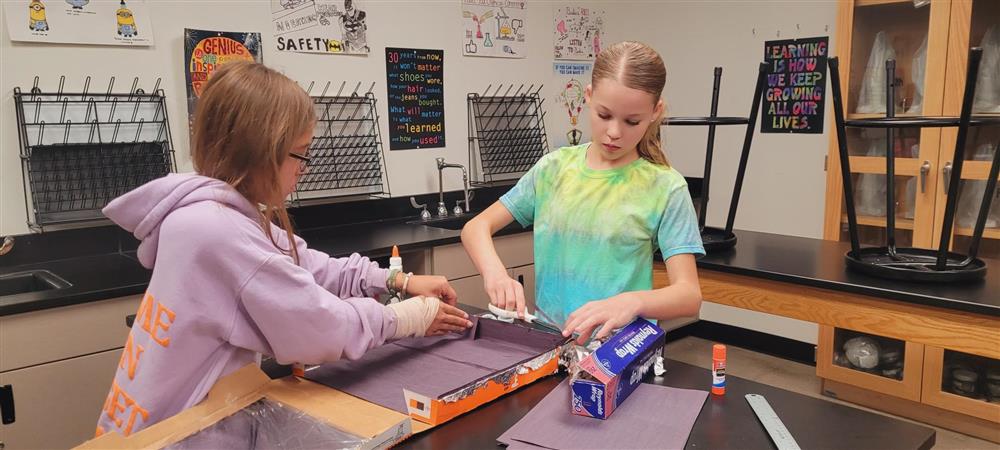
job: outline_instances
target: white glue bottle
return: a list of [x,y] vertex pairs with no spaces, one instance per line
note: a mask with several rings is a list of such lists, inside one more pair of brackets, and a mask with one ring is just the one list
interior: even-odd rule
[[[389,269],[391,274],[394,268],[398,273],[402,273],[403,269],[402,264],[402,259],[399,255],[399,252],[397,246],[393,246],[391,256],[389,260]],[[393,296],[395,297],[390,298],[389,303],[397,303],[403,299]],[[394,283],[394,280],[390,281]]]

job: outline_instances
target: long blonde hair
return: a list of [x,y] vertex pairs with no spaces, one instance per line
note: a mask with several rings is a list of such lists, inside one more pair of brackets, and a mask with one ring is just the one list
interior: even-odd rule
[[[621,82],[624,86],[652,94],[656,100],[660,99],[665,85],[666,71],[663,60],[657,52],[647,45],[636,41],[624,41],[612,45],[601,50],[596,57],[592,73],[592,85],[595,90],[599,81],[609,79]],[[652,163],[669,167],[669,163],[662,149],[660,138],[660,126],[666,107],[647,125],[646,133],[637,145],[638,155]]]
[[[197,104],[193,130],[191,152],[195,170],[200,174],[226,182],[259,207],[261,227],[272,243],[283,253],[291,255],[297,265],[299,260],[293,237],[293,229],[285,204],[280,179],[280,168],[293,145],[293,141],[311,129],[316,120],[313,104],[308,95],[293,81],[282,74],[261,64],[249,62],[232,62],[224,65],[212,74]],[[275,224],[287,233],[288,249],[281,248],[271,231],[270,224]]]

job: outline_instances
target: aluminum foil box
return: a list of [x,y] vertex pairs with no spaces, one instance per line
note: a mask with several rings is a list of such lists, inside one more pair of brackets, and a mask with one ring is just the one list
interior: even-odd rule
[[620,330],[596,350],[579,362],[578,368],[571,376],[571,410],[574,414],[603,419],[607,419],[620,404],[629,396],[656,361],[656,357],[665,342],[665,331],[642,317],[637,319]]

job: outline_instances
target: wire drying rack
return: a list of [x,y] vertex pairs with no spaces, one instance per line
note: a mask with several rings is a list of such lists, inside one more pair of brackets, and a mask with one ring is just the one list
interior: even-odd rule
[[176,166],[163,90],[159,88],[160,78],[149,92],[139,87],[139,78],[135,78],[130,89],[124,93],[114,93],[115,78],[111,77],[105,92],[90,92],[91,77],[86,78],[81,93],[64,92],[65,80],[63,75],[55,92],[42,91],[36,76],[29,93],[15,87],[14,92],[28,224],[33,231],[43,231],[48,227],[67,227],[107,221],[100,210],[111,200],[145,183],[175,170]]
[[469,138],[469,153],[471,184],[475,186],[490,186],[514,183],[549,150],[544,123],[543,99],[539,96],[542,84],[536,89],[533,84],[526,89],[523,84],[511,93],[515,85],[508,85],[502,94],[504,87],[501,83],[491,92],[492,85],[488,86],[483,94],[471,93],[467,94]]
[[342,82],[335,95],[327,95],[332,84],[328,81],[318,96],[311,93],[316,84],[312,81],[306,90],[312,97],[316,111],[317,122],[312,143],[309,150],[310,160],[306,173],[301,176],[292,197],[292,204],[323,203],[335,198],[348,196],[389,197],[390,193],[375,98],[373,92],[375,82],[365,92],[361,92],[361,82],[357,83],[351,94],[343,94],[347,82]]

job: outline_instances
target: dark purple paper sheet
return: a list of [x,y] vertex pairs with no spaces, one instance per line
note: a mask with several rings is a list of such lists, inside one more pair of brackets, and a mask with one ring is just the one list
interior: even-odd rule
[[684,447],[696,419],[709,393],[703,391],[673,388],[643,383],[605,420],[575,415],[571,413],[570,389],[567,381],[558,385],[523,418],[499,437],[498,441],[517,449],[540,447],[552,449],[585,449],[608,448],[651,449],[680,449]]
[[405,389],[435,398],[456,390],[472,382],[554,349],[561,343],[562,337],[520,326],[487,319],[473,318],[474,326],[465,333],[425,338],[404,339],[368,351],[361,359],[354,361],[343,360],[313,368],[306,373],[306,378],[400,412],[407,414],[403,390]]

